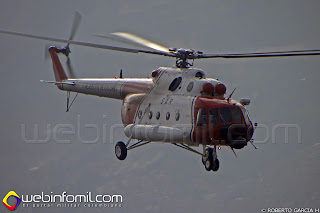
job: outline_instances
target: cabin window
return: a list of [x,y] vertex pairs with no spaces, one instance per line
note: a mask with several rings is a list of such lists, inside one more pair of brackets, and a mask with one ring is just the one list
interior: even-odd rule
[[182,79],[182,77],[178,77],[174,79],[170,85],[169,88],[170,91],[175,91],[181,83]]
[[151,110],[149,113],[149,119],[152,119],[153,113]]
[[187,87],[187,91],[189,92],[193,89],[194,83],[195,82],[190,82]]
[[197,126],[206,126],[207,120],[207,113],[206,109],[202,108],[200,108],[198,112],[197,119]]
[[157,120],[159,120],[160,116],[160,112],[157,112],[156,117]]
[[231,108],[231,109],[233,117],[233,121],[236,122],[243,123],[243,119],[241,110],[237,107],[235,107]]
[[215,125],[219,123],[219,120],[218,109],[212,109],[211,111],[210,109],[209,116],[209,121],[210,125],[214,126]]
[[229,107],[224,107],[226,108],[220,108],[220,115],[221,123],[228,123],[232,122],[232,118],[231,114],[230,109]]
[[180,113],[178,111],[175,116],[176,121],[178,121],[180,117]]
[[169,120],[170,118],[170,112],[167,112],[166,115],[166,120]]

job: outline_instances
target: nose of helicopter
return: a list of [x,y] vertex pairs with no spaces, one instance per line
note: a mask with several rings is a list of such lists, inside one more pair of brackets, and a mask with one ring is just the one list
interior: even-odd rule
[[196,101],[195,114],[195,126],[193,134],[195,141],[203,142],[211,144],[227,145],[233,148],[240,149],[247,145],[247,144],[252,138],[254,129],[251,121],[250,121],[248,113],[244,106],[237,102],[233,100],[229,100],[213,98],[200,98]]
[[250,125],[240,124],[232,124],[230,125],[221,125],[220,130],[220,138],[226,141],[229,146],[233,148],[240,149],[247,145],[247,141],[248,143],[251,139],[253,135],[253,128],[251,124]]
[[[247,144],[251,139],[253,135],[254,129],[251,121],[249,117],[248,112],[244,107],[239,106],[239,110],[235,110],[238,108],[231,108],[232,122],[228,124],[227,123],[221,124],[220,131],[220,137],[226,141],[232,148],[240,149],[247,145]],[[232,103],[231,107],[235,105],[233,104]]]

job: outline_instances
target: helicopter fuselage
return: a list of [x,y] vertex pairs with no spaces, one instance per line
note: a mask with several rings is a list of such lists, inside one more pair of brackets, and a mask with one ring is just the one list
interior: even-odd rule
[[152,72],[152,78],[120,78],[78,79],[68,79],[63,69],[57,56],[57,52],[55,48],[50,48],[49,51],[52,57],[54,70],[58,88],[65,91],[80,93],[123,100],[121,112],[122,121],[125,127],[124,132],[129,138],[138,140],[158,142],[181,143],[191,146],[208,145],[231,145],[237,148],[243,148],[251,138],[253,132],[251,122],[244,107],[239,103],[233,100],[224,98],[226,87],[219,80],[207,78],[202,70],[193,68],[179,68],[161,67]]
[[[59,89],[68,92],[67,101],[67,112],[69,108],[69,93],[73,92],[123,100],[121,111],[121,116],[125,135],[129,138],[126,144],[122,141],[116,142],[115,153],[119,160],[124,160],[127,156],[127,151],[152,142],[169,143],[202,156],[202,161],[207,171],[217,171],[219,167],[219,161],[217,157],[217,146],[228,146],[232,149],[242,149],[252,138],[254,129],[244,105],[248,104],[250,100],[246,99],[239,102],[231,99],[233,92],[226,98],[226,88],[224,84],[216,79],[207,78],[202,70],[193,68],[161,67],[153,71],[150,78],[120,78],[70,79],[66,74],[57,54],[63,52],[55,47],[50,47],[49,52],[52,58],[55,81],[43,81],[49,83],[55,83]],[[190,147],[198,147],[200,144],[203,148],[203,154]],[[137,139],[137,142],[129,146],[131,139]]]

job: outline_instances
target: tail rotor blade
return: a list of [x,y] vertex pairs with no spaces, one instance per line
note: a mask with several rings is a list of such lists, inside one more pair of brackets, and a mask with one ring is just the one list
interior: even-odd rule
[[[69,39],[71,41],[73,40],[76,33],[79,27],[81,20],[82,16],[81,15],[78,11],[76,11],[74,17],[72,25],[71,33]],[[68,43],[65,47],[65,55],[67,56],[67,60],[66,63],[68,70],[70,79],[71,78],[75,78],[74,70],[73,69],[69,55],[71,53],[70,48],[70,43]]]
[[77,10],[75,13],[73,22],[72,27],[71,33],[69,39],[69,40],[73,40],[76,33],[80,24],[82,16],[81,15]]
[[70,58],[68,56],[67,61],[68,62],[66,62],[69,74],[69,77],[72,78],[76,78],[75,74],[74,73],[74,72],[71,62]]

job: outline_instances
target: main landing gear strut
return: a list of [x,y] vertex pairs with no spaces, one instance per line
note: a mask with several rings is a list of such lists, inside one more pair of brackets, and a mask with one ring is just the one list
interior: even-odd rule
[[[215,144],[214,148],[208,147],[205,145],[203,145],[203,153],[198,152],[197,150],[193,149],[187,145],[183,144],[180,144],[174,143],[172,144],[178,147],[192,152],[198,154],[202,156],[202,162],[205,167],[206,171],[218,171],[219,167],[219,161],[217,157],[216,145]],[[123,141],[121,141],[117,142],[115,146],[115,153],[116,157],[120,160],[124,160],[127,156],[127,154],[128,150],[136,148],[147,144],[151,142],[152,141],[146,141],[140,140],[137,142],[129,146],[131,139],[129,139],[126,145]]]

